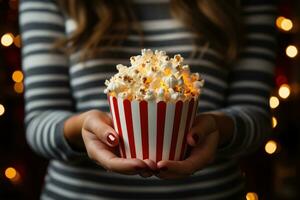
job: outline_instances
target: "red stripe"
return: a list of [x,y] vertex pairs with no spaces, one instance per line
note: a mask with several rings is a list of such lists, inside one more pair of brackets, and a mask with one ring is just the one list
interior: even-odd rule
[[149,157],[149,149],[148,132],[148,105],[146,101],[141,101],[139,105],[140,109],[140,119],[141,125],[142,143],[143,155],[143,159],[148,159]]
[[186,121],[184,135],[181,149],[180,160],[183,160],[184,159],[184,155],[186,143],[188,131],[189,131],[189,127],[191,119],[191,118],[193,111],[194,99],[193,99],[189,102],[188,113]]
[[157,162],[161,160],[162,158],[163,141],[164,135],[165,118],[166,112],[166,103],[161,101],[161,102],[158,103],[157,108],[157,138],[156,155],[156,160]]
[[183,103],[182,101],[178,101],[176,104],[174,120],[172,135],[171,143],[171,147],[169,156],[169,160],[174,160],[176,148],[178,136],[179,129],[181,116],[182,109]]
[[130,148],[131,158],[136,158],[136,153],[134,139],[133,125],[132,121],[132,117],[131,102],[128,100],[124,100],[123,103],[124,107],[125,117],[126,124],[128,137],[129,143]]
[[126,158],[125,148],[124,143],[123,137],[122,130],[120,122],[120,119],[118,105],[117,100],[114,96],[113,99],[113,103],[115,115],[117,125],[118,129],[119,141],[119,146],[121,151],[124,158]]

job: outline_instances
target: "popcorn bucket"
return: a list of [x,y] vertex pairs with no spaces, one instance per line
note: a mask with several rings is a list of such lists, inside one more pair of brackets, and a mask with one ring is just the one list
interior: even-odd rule
[[184,159],[185,153],[187,148],[186,137],[193,123],[198,104],[198,99],[192,99],[189,101],[166,102],[162,101],[158,102],[154,101],[148,101],[126,100],[108,95],[109,103],[115,129],[119,136],[120,141],[119,145],[120,153],[123,158],[129,158],[150,159],[157,163],[161,160],[180,160]]

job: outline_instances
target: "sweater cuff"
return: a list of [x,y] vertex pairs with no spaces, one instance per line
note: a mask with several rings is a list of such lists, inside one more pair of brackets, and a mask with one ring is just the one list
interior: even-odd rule
[[217,151],[217,155],[221,157],[231,157],[236,155],[234,154],[237,154],[244,140],[242,139],[245,137],[246,127],[242,118],[237,111],[229,109],[222,109],[221,112],[232,119],[234,127],[233,133],[231,139],[226,144],[222,144],[224,145],[218,147]]
[[64,125],[65,121],[73,114],[68,114],[70,115],[66,116],[61,120],[57,124],[55,130],[55,140],[56,146],[60,155],[63,160],[68,161],[74,162],[79,161],[85,158],[86,158],[87,154],[86,152],[83,152],[75,150],[72,148],[66,139],[64,135]]

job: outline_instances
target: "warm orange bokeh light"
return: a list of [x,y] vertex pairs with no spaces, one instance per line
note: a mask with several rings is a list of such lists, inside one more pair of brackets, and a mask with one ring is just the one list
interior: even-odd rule
[[8,167],[5,171],[5,176],[9,179],[13,179],[17,176],[17,172],[15,168],[11,167]]
[[258,195],[256,193],[252,192],[248,192],[246,196],[246,200],[259,200],[258,197]]
[[6,47],[10,46],[13,42],[14,38],[13,34],[9,33],[4,34],[1,38],[1,44]]
[[5,108],[1,103],[0,105],[0,116],[2,116],[5,112]]
[[291,91],[290,90],[290,86],[286,84],[282,84],[284,85],[281,85],[278,91],[278,94],[281,98],[285,99],[289,97]]
[[286,55],[291,58],[293,58],[297,56],[298,52],[298,51],[297,47],[293,45],[289,45],[286,49]]
[[14,89],[16,93],[23,93],[24,89],[24,87],[23,83],[15,83],[14,85]]
[[273,140],[271,140],[267,142],[265,146],[265,151],[269,154],[274,154],[276,152],[277,148],[277,143]]
[[272,127],[275,128],[276,127],[278,123],[276,117],[272,117]]
[[277,97],[273,96],[271,98],[270,96],[269,103],[270,107],[273,109],[277,108],[279,105],[279,99]]
[[12,75],[13,82],[14,81],[18,83],[22,82],[24,77],[22,71],[16,70],[18,71],[14,71]]

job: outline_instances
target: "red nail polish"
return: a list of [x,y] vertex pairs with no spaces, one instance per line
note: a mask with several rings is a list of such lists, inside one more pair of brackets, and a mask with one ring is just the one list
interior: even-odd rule
[[107,141],[111,144],[114,144],[116,140],[115,136],[111,133],[109,133],[107,137]]
[[195,134],[192,136],[196,144],[197,144],[199,140],[199,136]]
[[168,169],[167,167],[163,167],[161,168],[160,169],[160,170],[165,171],[169,170]]

